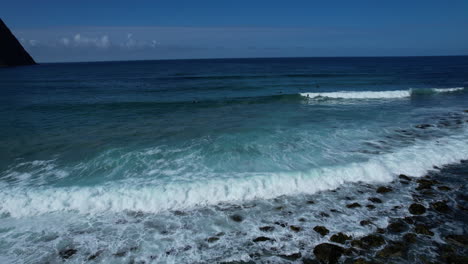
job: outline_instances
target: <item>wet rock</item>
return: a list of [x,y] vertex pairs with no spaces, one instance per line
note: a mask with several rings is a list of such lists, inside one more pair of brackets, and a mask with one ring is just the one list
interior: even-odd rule
[[433,126],[429,124],[418,124],[420,125],[416,125],[415,127],[421,129],[425,129]]
[[286,254],[279,255],[279,257],[292,261],[294,261],[302,257],[302,254],[300,252],[296,252],[298,253]]
[[380,235],[371,234],[361,238],[360,240],[353,240],[352,243],[353,246],[357,246],[364,249],[369,249],[374,247],[378,247],[384,244],[385,244],[385,242],[384,238]]
[[322,217],[330,217],[330,215],[324,212],[321,212],[319,215]]
[[336,243],[345,244],[346,241],[351,239],[351,236],[349,236],[340,232],[341,233],[335,234],[330,238],[330,242],[331,241]]
[[384,186],[380,186],[382,187],[378,187],[376,191],[378,193],[382,193],[380,194],[391,192],[392,190],[392,188]]
[[329,231],[326,227],[322,226],[316,226],[312,229],[321,235],[324,236],[328,234],[329,232]]
[[449,235],[445,238],[446,240],[446,241],[452,244],[462,247],[468,248],[468,235]]
[[275,228],[272,226],[262,226],[264,227],[259,227],[260,230],[264,232],[272,232]]
[[240,215],[236,214],[230,216],[231,220],[235,221],[236,222],[242,222],[244,218]]
[[468,263],[468,256],[464,256],[453,254],[448,254],[446,255],[445,255],[441,258],[443,259],[445,263],[454,264],[464,264]]
[[404,220],[404,221],[409,224],[414,224],[414,221],[412,217],[406,217],[402,219]]
[[73,248],[66,248],[68,249],[64,249],[60,251],[59,250],[59,254],[62,259],[67,259],[71,257],[77,253],[77,250]]
[[416,225],[415,226],[414,231],[419,234],[428,235],[428,236],[432,236],[435,234],[431,231],[430,231],[428,227],[424,225],[420,224]]
[[290,226],[290,230],[295,231],[293,232],[297,232],[301,231],[301,227],[292,225]]
[[412,203],[409,208],[409,212],[414,215],[420,215],[425,213],[426,212],[426,208],[422,205],[417,203]]
[[307,204],[315,204],[315,201],[311,200],[309,200],[308,199]]
[[437,181],[428,179],[418,179],[417,182],[419,184],[417,188],[415,189],[418,190],[431,189],[434,184],[438,183]]
[[320,264],[320,262],[318,260],[310,258],[303,258],[302,261],[303,264]]
[[416,238],[417,237],[416,234],[412,233],[408,233],[403,236],[403,239],[406,244],[407,243],[415,243],[417,241]]
[[395,257],[399,257],[403,256],[405,249],[405,247],[403,243],[399,242],[395,242],[386,246],[376,254],[379,257],[386,258],[390,257],[391,258]]
[[345,206],[348,208],[357,208],[362,206],[360,204],[355,202],[356,203],[349,204]]
[[282,227],[286,227],[287,225],[287,223],[279,221],[275,221],[277,222],[274,222],[274,224]]
[[387,227],[388,230],[393,233],[400,233],[407,230],[408,228],[407,224],[402,220],[398,220],[391,222]]
[[326,263],[330,264],[334,263],[338,263],[339,258],[342,256],[344,250],[342,247],[332,244],[327,243],[323,243],[318,245],[314,248],[313,252],[317,259],[323,263]]
[[373,224],[370,220],[362,220],[361,222],[360,220],[360,225],[363,226],[365,226]]
[[382,203],[382,200],[376,197],[371,197],[369,198],[368,199],[368,200],[374,203]]
[[212,243],[218,241],[219,239],[219,237],[210,237],[207,239],[205,240],[209,243]]
[[305,218],[299,218],[298,221],[302,222],[306,222],[308,220]]
[[257,237],[253,239],[253,242],[257,243],[260,242],[269,241],[273,241],[275,240],[267,237],[261,236],[259,237]]
[[403,180],[407,181],[411,181],[411,178],[403,174],[400,174],[398,177]]
[[372,263],[362,258],[360,258],[356,260],[352,263],[355,264],[370,264]]
[[438,188],[437,186],[438,190],[445,191],[449,191],[452,189],[450,187],[446,186],[438,186]]
[[376,231],[376,232],[380,234],[384,234],[385,233],[385,229],[381,228],[377,228]]
[[99,251],[98,251],[95,253],[89,256],[87,260],[90,261],[95,259],[99,257],[102,252],[101,250]]
[[366,205],[366,207],[370,210],[372,210],[376,208],[374,205],[370,204]]
[[431,208],[436,211],[442,213],[446,213],[450,212],[450,208],[449,207],[446,203],[445,201],[436,201],[438,202],[431,203]]

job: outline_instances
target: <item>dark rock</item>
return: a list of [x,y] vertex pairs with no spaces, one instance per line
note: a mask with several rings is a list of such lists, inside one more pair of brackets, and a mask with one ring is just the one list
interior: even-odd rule
[[468,256],[464,256],[453,254],[447,254],[442,257],[444,261],[444,263],[455,264],[464,264],[468,263]]
[[297,226],[291,225],[290,228],[292,231],[297,232],[301,231],[301,227]]
[[102,252],[101,250],[99,251],[98,251],[95,253],[89,256],[87,260],[90,261],[95,259],[99,257]]
[[417,182],[419,184],[417,188],[415,189],[418,190],[431,189],[434,184],[438,183],[437,181],[428,179],[418,179]]
[[445,239],[450,243],[454,244],[458,246],[468,248],[468,235],[448,235]]
[[349,236],[340,232],[341,233],[335,234],[330,238],[330,242],[331,241],[336,243],[345,244],[346,241],[351,239],[351,236]]
[[412,204],[411,204],[409,208],[409,212],[414,215],[420,215],[425,213],[426,212],[426,208],[422,205],[420,204],[414,203]]
[[360,220],[360,225],[363,226],[374,224],[369,220],[362,220],[361,222]]
[[267,237],[261,236],[256,238],[255,239],[254,237],[253,242],[257,243],[258,242],[270,241],[274,241],[275,240]]
[[358,246],[364,249],[370,249],[368,248],[378,247],[384,244],[385,244],[385,242],[384,238],[380,235],[371,234],[361,238],[359,241]]
[[23,47],[20,43],[1,19],[0,20],[0,67],[5,66],[35,65],[36,64],[32,57],[28,53]]
[[342,256],[344,250],[343,248],[333,244],[325,243],[323,243],[316,246],[313,251],[314,254],[318,260],[324,263],[332,264],[334,263],[338,263],[339,258]]
[[452,189],[450,187],[446,186],[438,186],[437,188],[442,191],[449,191]]
[[405,243],[415,243],[416,241],[416,236],[417,238],[416,234],[412,233],[408,233],[403,236],[403,241],[404,239]]
[[303,258],[302,261],[303,264],[319,264],[321,263],[317,260],[312,258]]
[[377,228],[376,231],[376,232],[380,234],[384,234],[385,233],[385,229],[381,228]]
[[414,229],[416,233],[430,236],[432,236],[435,234],[431,231],[430,231],[428,227],[424,225],[420,224],[417,225],[416,224]]
[[408,228],[407,224],[402,220],[398,220],[391,222],[387,227],[388,230],[393,233],[400,233],[407,230]]
[[316,226],[312,229],[321,235],[324,236],[328,234],[329,232],[329,231],[326,227],[322,226]]
[[404,244],[400,242],[396,242],[388,245],[377,253],[376,255],[379,257],[385,258],[392,257],[399,257],[403,256],[405,249]]
[[309,200],[308,199],[307,204],[315,204],[315,201],[311,200]]
[[366,259],[360,258],[356,260],[352,263],[355,264],[371,264],[371,262],[364,260]]
[[208,243],[212,243],[218,241],[219,239],[219,237],[209,237],[207,240]]
[[355,202],[356,203],[349,204],[345,206],[348,208],[354,208],[361,207],[361,205],[360,204]]
[[374,203],[382,203],[382,200],[376,197],[371,197],[369,198],[368,199],[368,200]]
[[366,207],[370,210],[372,210],[376,208],[374,205],[370,204],[366,205]]
[[[67,259],[71,257],[78,252],[77,251],[77,250],[72,248],[69,248],[59,251],[59,254],[62,259]],[[1,23],[1,19],[0,21]]]
[[450,212],[450,208],[449,207],[446,203],[447,202],[442,201],[438,201],[431,204],[431,208],[436,211],[442,213],[446,213]]
[[411,181],[411,178],[403,174],[400,174],[398,177],[403,180],[407,181]]
[[418,124],[420,125],[416,125],[415,127],[421,129],[425,129],[433,126],[429,124]]
[[402,219],[404,220],[404,221],[409,224],[414,224],[414,221],[412,217],[406,217]]
[[298,221],[302,222],[306,222],[308,220],[305,218],[299,218]]
[[322,217],[330,217],[330,215],[324,212],[321,212],[319,215]]
[[264,227],[259,227],[260,230],[264,232],[270,232],[274,230],[275,228],[272,226],[262,226]]
[[376,191],[378,193],[382,193],[380,194],[391,192],[392,190],[392,188],[383,186],[379,187],[378,187]]
[[283,227],[286,227],[287,225],[287,223],[278,221],[273,224]]
[[295,253],[289,254],[278,255],[282,258],[292,261],[294,261],[302,257],[302,254],[299,252]]
[[230,217],[233,221],[237,222],[241,222],[243,221],[243,217],[241,215],[235,214],[233,215],[230,216]]

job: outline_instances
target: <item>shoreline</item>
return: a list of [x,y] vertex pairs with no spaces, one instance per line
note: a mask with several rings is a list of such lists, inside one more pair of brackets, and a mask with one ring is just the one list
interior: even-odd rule
[[[468,236],[465,229],[468,223],[468,195],[464,194],[463,190],[465,186],[453,186],[454,184],[438,176],[442,175],[453,169],[457,170],[463,167],[464,173],[468,172],[468,160],[461,160],[459,164],[450,164],[441,168],[433,167],[436,171],[432,171],[422,177],[411,177],[401,174],[397,179],[386,185],[375,187],[375,193],[384,195],[393,191],[396,182],[409,186],[412,191],[412,202],[410,206],[405,208],[410,216],[391,218],[387,227],[377,227],[375,231],[360,237],[354,237],[344,232],[330,232],[326,226],[317,226],[313,229],[329,240],[314,246],[310,250],[310,255],[304,256],[299,252],[284,257],[304,264],[323,263],[350,263],[359,264],[388,262],[393,263],[468,263]],[[368,199],[367,209],[372,210],[385,202],[385,199],[373,197]],[[461,224],[462,228],[459,232],[447,231],[440,228],[442,224],[456,226]],[[375,224],[370,220],[362,220],[359,225],[370,226]],[[347,205],[348,208],[358,208],[362,206],[358,201]]]

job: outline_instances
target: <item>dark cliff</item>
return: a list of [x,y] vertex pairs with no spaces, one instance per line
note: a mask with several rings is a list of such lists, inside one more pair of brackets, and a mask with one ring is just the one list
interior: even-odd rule
[[10,66],[31,65],[36,64],[32,57],[31,57],[0,18],[0,66]]

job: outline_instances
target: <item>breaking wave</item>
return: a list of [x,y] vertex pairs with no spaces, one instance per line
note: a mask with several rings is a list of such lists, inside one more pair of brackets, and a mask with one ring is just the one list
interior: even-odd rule
[[310,98],[321,98],[344,99],[384,99],[401,98],[405,98],[417,95],[425,94],[446,93],[463,91],[465,87],[456,87],[454,88],[440,88],[418,89],[401,90],[391,91],[346,91],[332,92],[310,93],[301,93],[302,96]]
[[200,180],[195,182],[163,182],[157,183],[116,181],[104,185],[89,187],[81,187],[31,188],[18,186],[0,192],[0,214],[16,217],[23,217],[61,211],[74,211],[85,214],[90,213],[119,212],[129,210],[136,210],[146,212],[158,212],[166,210],[177,210],[216,204],[223,202],[240,202],[257,199],[267,199],[285,195],[310,194],[325,190],[334,189],[345,183],[358,182],[377,183],[390,181],[398,174],[407,174],[413,176],[421,176],[436,166],[457,162],[468,157],[468,141],[466,130],[462,134],[444,137],[431,141],[420,142],[410,147],[403,148],[395,152],[371,157],[368,161],[351,163],[342,166],[313,168],[306,171],[263,173],[245,173],[236,177]]

